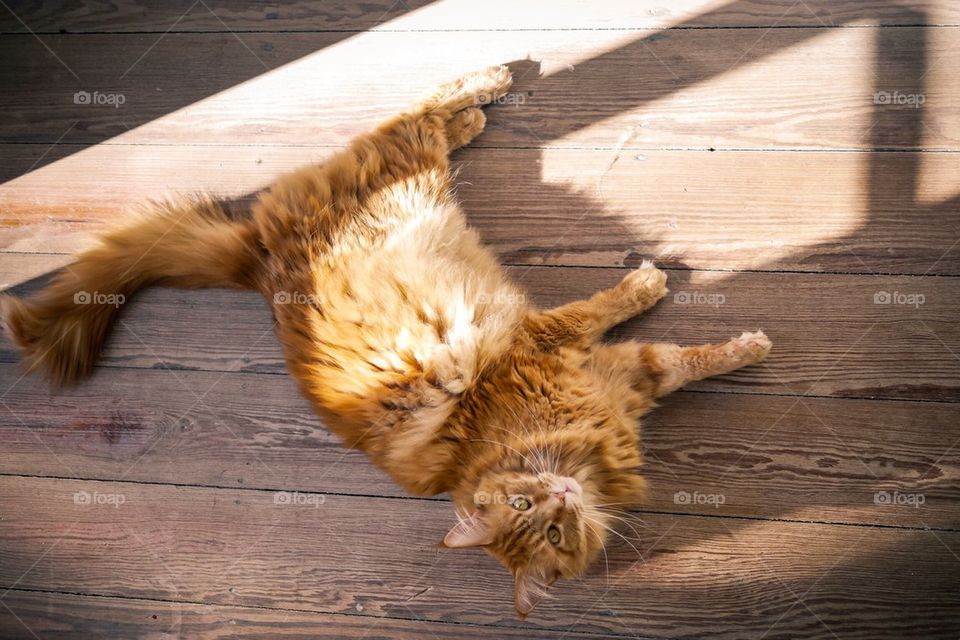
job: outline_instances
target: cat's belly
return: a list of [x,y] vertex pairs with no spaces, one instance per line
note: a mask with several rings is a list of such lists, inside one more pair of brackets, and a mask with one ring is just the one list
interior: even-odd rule
[[[274,305],[289,366],[307,395],[349,445],[363,448],[406,489],[418,493],[436,493],[439,481],[425,461],[438,440],[444,422],[481,370],[506,350],[526,307],[523,295],[507,279],[504,272],[455,210],[409,219],[372,246],[351,246],[349,238],[333,247],[330,254],[317,256],[312,269],[296,283],[302,291],[283,291],[287,303]],[[413,478],[405,477],[410,465],[421,467]],[[435,462],[443,456],[435,452],[430,459]]]

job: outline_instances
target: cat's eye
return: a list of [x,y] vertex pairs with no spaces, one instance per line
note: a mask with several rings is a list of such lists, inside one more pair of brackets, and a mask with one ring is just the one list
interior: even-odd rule
[[561,534],[559,530],[556,526],[552,525],[547,529],[547,538],[550,543],[555,545],[559,543],[561,539]]
[[519,511],[524,511],[528,510],[531,506],[530,502],[527,498],[523,497],[518,497],[513,500],[511,504],[513,508]]

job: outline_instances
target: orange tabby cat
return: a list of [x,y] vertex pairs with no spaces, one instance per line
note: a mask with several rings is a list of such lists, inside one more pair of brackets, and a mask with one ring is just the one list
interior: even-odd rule
[[448,154],[480,134],[486,121],[479,107],[503,95],[512,82],[506,67],[494,67],[443,86],[433,97],[356,141],[328,162],[286,175],[259,196],[251,215],[235,216],[213,198],[158,206],[140,222],[104,235],[100,246],[82,254],[33,299],[2,298],[3,317],[29,368],[45,371],[55,384],[69,382],[90,370],[118,308],[113,304],[76,304],[80,291],[127,296],[150,283],[189,287],[233,286],[258,290],[271,301],[289,369],[324,421],[350,445],[361,449],[408,491],[421,496],[450,492],[460,518],[443,540],[446,547],[482,546],[514,574],[517,612],[524,617],[554,579],[580,575],[603,548],[615,511],[641,500],[644,493],[637,421],[662,396],[690,381],[726,372],[762,360],[772,345],[762,333],[746,334],[721,344],[692,347],[632,342],[608,345],[597,342],[608,329],[654,305],[666,292],[664,274],[646,262],[616,286],[583,300],[545,311],[533,308],[468,226],[452,194]]

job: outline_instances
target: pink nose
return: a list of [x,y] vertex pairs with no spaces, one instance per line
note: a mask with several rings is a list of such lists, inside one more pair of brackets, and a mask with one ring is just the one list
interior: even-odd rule
[[563,504],[565,503],[565,499],[567,491],[565,489],[564,491],[554,492],[551,493],[555,497]]

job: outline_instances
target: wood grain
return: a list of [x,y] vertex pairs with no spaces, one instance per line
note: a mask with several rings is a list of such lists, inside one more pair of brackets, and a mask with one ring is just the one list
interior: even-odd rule
[[669,27],[794,26],[821,27],[841,25],[874,25],[960,24],[960,10],[947,0],[932,0],[921,2],[842,0],[825,1],[809,0],[802,5],[787,0],[722,2],[699,0],[679,0],[667,3],[644,0],[626,3],[615,0],[553,3],[537,0],[519,4],[505,0],[490,0],[481,7],[465,1],[436,3],[410,0],[400,5],[392,0],[368,0],[363,3],[323,3],[299,1],[276,4],[249,1],[208,0],[206,9],[185,0],[176,0],[158,5],[138,0],[114,2],[73,2],[62,0],[56,3],[17,3],[15,17],[9,14],[0,17],[0,32],[25,33],[28,25],[36,33],[88,33],[138,31],[171,32],[198,31],[308,31],[312,30],[359,31],[370,29],[467,30],[600,29],[660,28]]
[[[0,129],[0,142],[165,144],[306,143],[342,144],[431,91],[440,82],[494,63],[517,61],[513,94],[491,112],[487,134],[475,143],[482,146],[594,148],[919,149],[956,150],[960,132],[960,79],[949,72],[960,60],[960,29],[952,27],[894,27],[882,29],[697,29],[657,31],[365,32],[343,40],[342,33],[169,34],[160,39],[138,34],[47,36],[42,39],[59,60],[31,35],[6,35],[0,44],[0,84],[19,89],[1,97],[5,117]],[[74,93],[123,94],[124,104],[75,104]],[[876,92],[923,97],[923,103],[876,104]],[[381,62],[391,59],[391,73],[385,77]],[[422,51],[444,51],[444,56],[424,56]],[[56,149],[44,162],[60,157]]]
[[[956,248],[958,193],[955,153],[840,153],[734,152],[470,149],[457,155],[459,194],[470,221],[506,263],[595,266],[619,266],[652,257],[662,265],[697,268],[960,275],[960,248]],[[276,177],[300,165],[321,161],[335,150],[315,147],[221,146],[217,147],[97,145],[0,186],[0,248],[7,251],[68,253],[90,244],[94,232],[118,221],[136,202],[202,190],[237,198],[261,189]],[[33,163],[44,151],[37,145],[0,145],[0,151],[13,165]],[[98,183],[91,187],[90,175],[95,172]]]
[[[918,278],[898,276],[831,276],[785,273],[735,273],[668,270],[670,295],[651,311],[617,328],[610,338],[695,344],[720,341],[746,330],[765,329],[775,344],[773,352],[763,364],[690,385],[693,390],[950,401],[960,401],[960,370],[957,366],[960,332],[954,320],[960,310],[960,294],[951,278]],[[259,294],[220,290],[188,291],[156,288],[147,290],[131,301],[107,344],[102,364],[107,366],[284,373],[282,354],[274,337],[269,307]],[[509,272],[528,290],[535,304],[547,308],[585,297],[617,283],[628,269],[514,267]],[[63,264],[64,256],[6,254],[0,262],[0,276],[18,279],[17,274],[37,273],[38,277],[13,290],[24,295],[42,285],[39,275]],[[0,342],[0,362],[16,362],[18,357],[4,337]]]
[[[757,395],[680,392],[645,419],[642,432],[647,461],[644,473],[653,483],[647,509],[684,513],[907,526],[956,527],[960,497],[960,453],[954,446],[960,436],[957,404],[782,397]],[[4,435],[0,473],[306,491],[360,495],[403,495],[388,477],[375,469],[360,452],[345,450],[323,426],[287,376],[187,371],[101,369],[85,384],[52,395],[32,378],[18,379],[14,366],[0,364],[0,384],[5,391],[0,408],[0,430]],[[876,497],[877,492],[924,495],[922,508],[912,508]],[[686,501],[676,493],[724,496],[723,503]]]
[[[454,518],[446,497],[407,498],[359,453],[345,450],[318,420],[286,374],[266,303],[251,292],[148,290],[128,304],[92,379],[55,394],[34,377],[22,377],[9,341],[0,345],[0,637],[487,638],[695,637],[952,638],[960,637],[960,328],[957,153],[960,139],[960,4],[946,0],[717,0],[552,2],[386,0],[332,1],[13,2],[0,12],[0,235],[0,288],[28,294],[136,201],[201,189],[245,200],[284,170],[322,159],[443,81],[479,67],[511,61],[517,83],[505,103],[489,108],[487,132],[457,156],[460,196],[471,221],[540,306],[559,304],[612,285],[645,257],[669,268],[671,294],[647,316],[617,328],[609,338],[706,342],[762,326],[776,343],[766,364],[696,384],[666,399],[642,424],[650,501],[621,524],[605,558],[580,582],[560,585],[525,624],[513,618],[509,576],[481,553],[440,551],[435,545]],[[123,105],[76,104],[76,92],[122,95]],[[883,104],[888,95],[914,103]]]
[[[335,615],[297,611],[90,596],[56,593],[30,592],[15,589],[6,593],[0,604],[0,635],[5,638],[48,638],[86,640],[93,638],[186,638],[193,640],[216,640],[225,638],[264,639],[289,639],[421,640],[428,638],[463,640],[484,640],[491,637],[492,629],[486,626],[436,623],[422,620],[379,617],[375,619],[361,615]],[[497,627],[496,638],[525,640],[556,639],[549,631]],[[572,633],[563,636],[575,640],[622,637],[618,635]]]
[[513,617],[510,576],[480,551],[443,551],[434,544],[451,520],[450,506],[438,502],[328,496],[317,506],[277,503],[273,492],[236,491],[5,477],[0,482],[4,515],[0,528],[4,560],[0,568],[0,585],[18,581],[18,588],[242,606],[282,607],[320,612],[402,617],[565,631],[739,638],[771,632],[772,638],[836,634],[845,637],[950,637],[960,629],[960,613],[954,606],[960,586],[955,556],[960,534],[792,523],[735,521],[689,516],[649,515],[635,537],[638,552],[625,544],[609,549],[609,579],[601,562],[582,582],[557,585],[556,599],[543,603],[522,625]]

